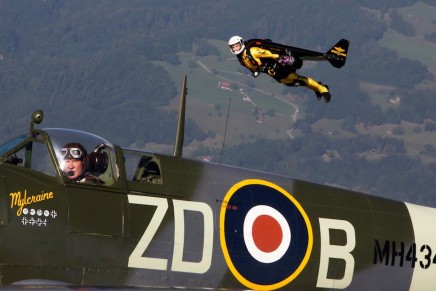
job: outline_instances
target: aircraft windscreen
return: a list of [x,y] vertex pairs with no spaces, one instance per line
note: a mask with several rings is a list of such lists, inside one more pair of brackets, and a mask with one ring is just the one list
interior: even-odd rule
[[112,144],[106,140],[96,135],[81,131],[64,129],[45,129],[49,136],[61,169],[66,175],[68,177],[72,176],[71,172],[67,169],[66,161],[69,159],[81,159],[85,164],[85,171],[99,178],[100,181],[99,185],[109,186],[116,182],[118,178],[118,168],[116,164],[116,159],[114,149]]
[[0,146],[0,156],[4,155],[6,153],[14,147],[26,139],[28,136],[29,135],[25,134],[8,141]]

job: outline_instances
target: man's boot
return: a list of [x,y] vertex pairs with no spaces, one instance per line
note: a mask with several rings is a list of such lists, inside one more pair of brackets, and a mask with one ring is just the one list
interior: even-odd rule
[[331,97],[328,86],[318,82],[311,78],[302,76],[298,76],[298,78],[294,81],[294,85],[297,86],[302,85],[300,86],[305,86],[314,91],[318,100],[321,100],[322,97],[326,103],[330,102]]
[[301,86],[305,86],[314,91],[319,101],[322,97],[326,103],[330,102],[331,97],[328,86],[321,83],[319,83],[313,79],[308,77],[300,76],[296,73],[294,72],[289,75],[285,78],[284,79],[280,79],[280,82],[285,84],[288,86],[294,86],[296,87]]
[[307,77],[301,77],[301,75],[299,79],[300,81],[301,79],[300,78],[304,78],[303,80],[308,88],[313,90],[314,91],[316,95],[319,101],[322,97],[326,103],[330,102],[331,96],[328,86],[318,82],[311,78]]

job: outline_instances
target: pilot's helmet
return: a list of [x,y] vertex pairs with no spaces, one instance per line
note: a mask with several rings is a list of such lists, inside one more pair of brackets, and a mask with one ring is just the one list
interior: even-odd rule
[[[229,39],[228,44],[229,45],[231,52],[236,55],[237,55],[244,51],[245,47],[243,38],[239,36],[233,36]],[[240,48],[235,51],[233,48],[234,44],[235,46],[236,44],[240,44]]]
[[60,149],[60,154],[63,160],[70,159],[82,160],[84,163],[87,156],[87,152],[85,148],[79,143],[75,142],[71,142],[66,144]]

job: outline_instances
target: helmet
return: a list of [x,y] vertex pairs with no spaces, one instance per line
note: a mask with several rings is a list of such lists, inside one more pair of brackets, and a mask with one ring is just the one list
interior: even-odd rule
[[[228,44],[232,53],[236,55],[237,55],[243,52],[245,48],[244,41],[242,37],[238,36],[233,36],[229,39]],[[241,45],[239,49],[236,51],[233,50],[232,46],[233,46],[239,43]]]

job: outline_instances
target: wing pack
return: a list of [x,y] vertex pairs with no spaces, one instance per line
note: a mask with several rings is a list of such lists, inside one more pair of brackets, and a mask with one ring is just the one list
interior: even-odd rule
[[302,60],[321,61],[327,60],[333,66],[337,68],[344,67],[347,56],[349,44],[349,41],[345,39],[342,39],[333,46],[326,52],[324,53],[305,49],[281,44],[273,42],[269,39],[254,39],[246,46],[250,46],[252,45],[267,49],[275,53],[282,55],[286,54],[290,54],[293,56]]

